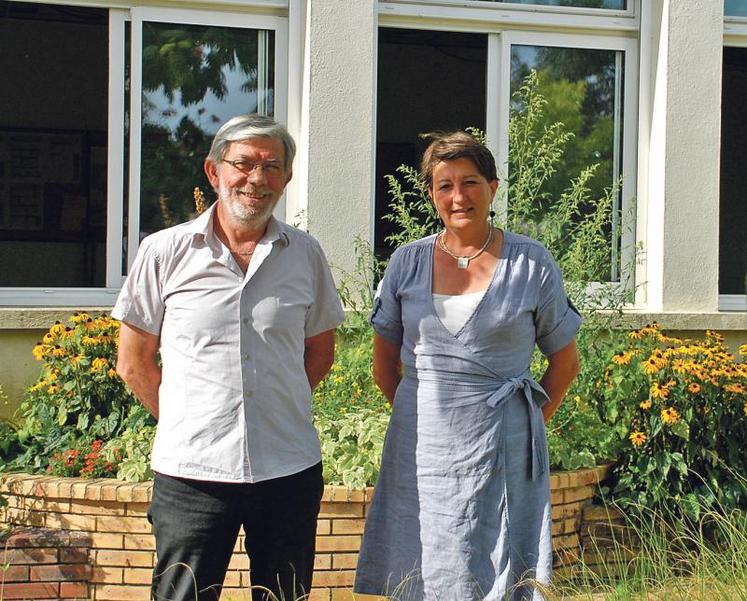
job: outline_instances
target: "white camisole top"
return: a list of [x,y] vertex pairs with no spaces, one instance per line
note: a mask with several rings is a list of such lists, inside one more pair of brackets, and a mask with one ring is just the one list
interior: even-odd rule
[[435,311],[440,320],[447,329],[454,335],[459,332],[473,314],[485,293],[485,290],[459,295],[432,294]]

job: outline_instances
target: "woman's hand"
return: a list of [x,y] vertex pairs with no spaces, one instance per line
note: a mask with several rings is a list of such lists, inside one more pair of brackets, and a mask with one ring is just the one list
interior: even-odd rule
[[541,379],[540,384],[548,394],[550,401],[542,407],[543,416],[546,424],[550,420],[560,405],[569,387],[579,372],[580,365],[575,338],[569,344],[547,357],[549,364],[547,369]]
[[400,353],[401,345],[392,342],[375,333],[373,345],[373,376],[375,382],[386,398],[390,405],[393,403],[396,390],[402,376],[402,368],[400,360]]

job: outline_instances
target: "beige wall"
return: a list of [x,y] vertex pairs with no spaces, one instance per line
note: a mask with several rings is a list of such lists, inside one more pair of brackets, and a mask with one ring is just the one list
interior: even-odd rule
[[11,329],[9,330],[0,330],[0,385],[8,398],[8,403],[0,403],[0,418],[10,418],[20,404],[25,388],[34,382],[38,376],[41,364],[34,359],[31,352],[35,344],[46,330],[28,329]]

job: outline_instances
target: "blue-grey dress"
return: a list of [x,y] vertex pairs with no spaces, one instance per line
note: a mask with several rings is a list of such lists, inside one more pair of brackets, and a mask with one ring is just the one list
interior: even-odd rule
[[370,320],[377,333],[400,346],[404,375],[397,389],[379,477],[367,521],[356,575],[355,592],[384,595],[403,601],[449,601],[542,599],[529,581],[549,582],[552,564],[547,443],[541,410],[548,397],[528,371],[535,343],[547,355],[559,350],[573,340],[582,320],[565,295],[558,267],[544,247],[527,237],[505,232],[502,254],[485,295],[463,328],[453,336],[434,313],[431,277],[435,239],[434,235],[401,247],[391,257]]

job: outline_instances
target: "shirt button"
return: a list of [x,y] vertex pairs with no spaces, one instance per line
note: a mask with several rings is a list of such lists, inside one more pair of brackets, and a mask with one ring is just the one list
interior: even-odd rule
[[248,325],[249,323],[249,318],[243,318],[242,321],[244,325]]

